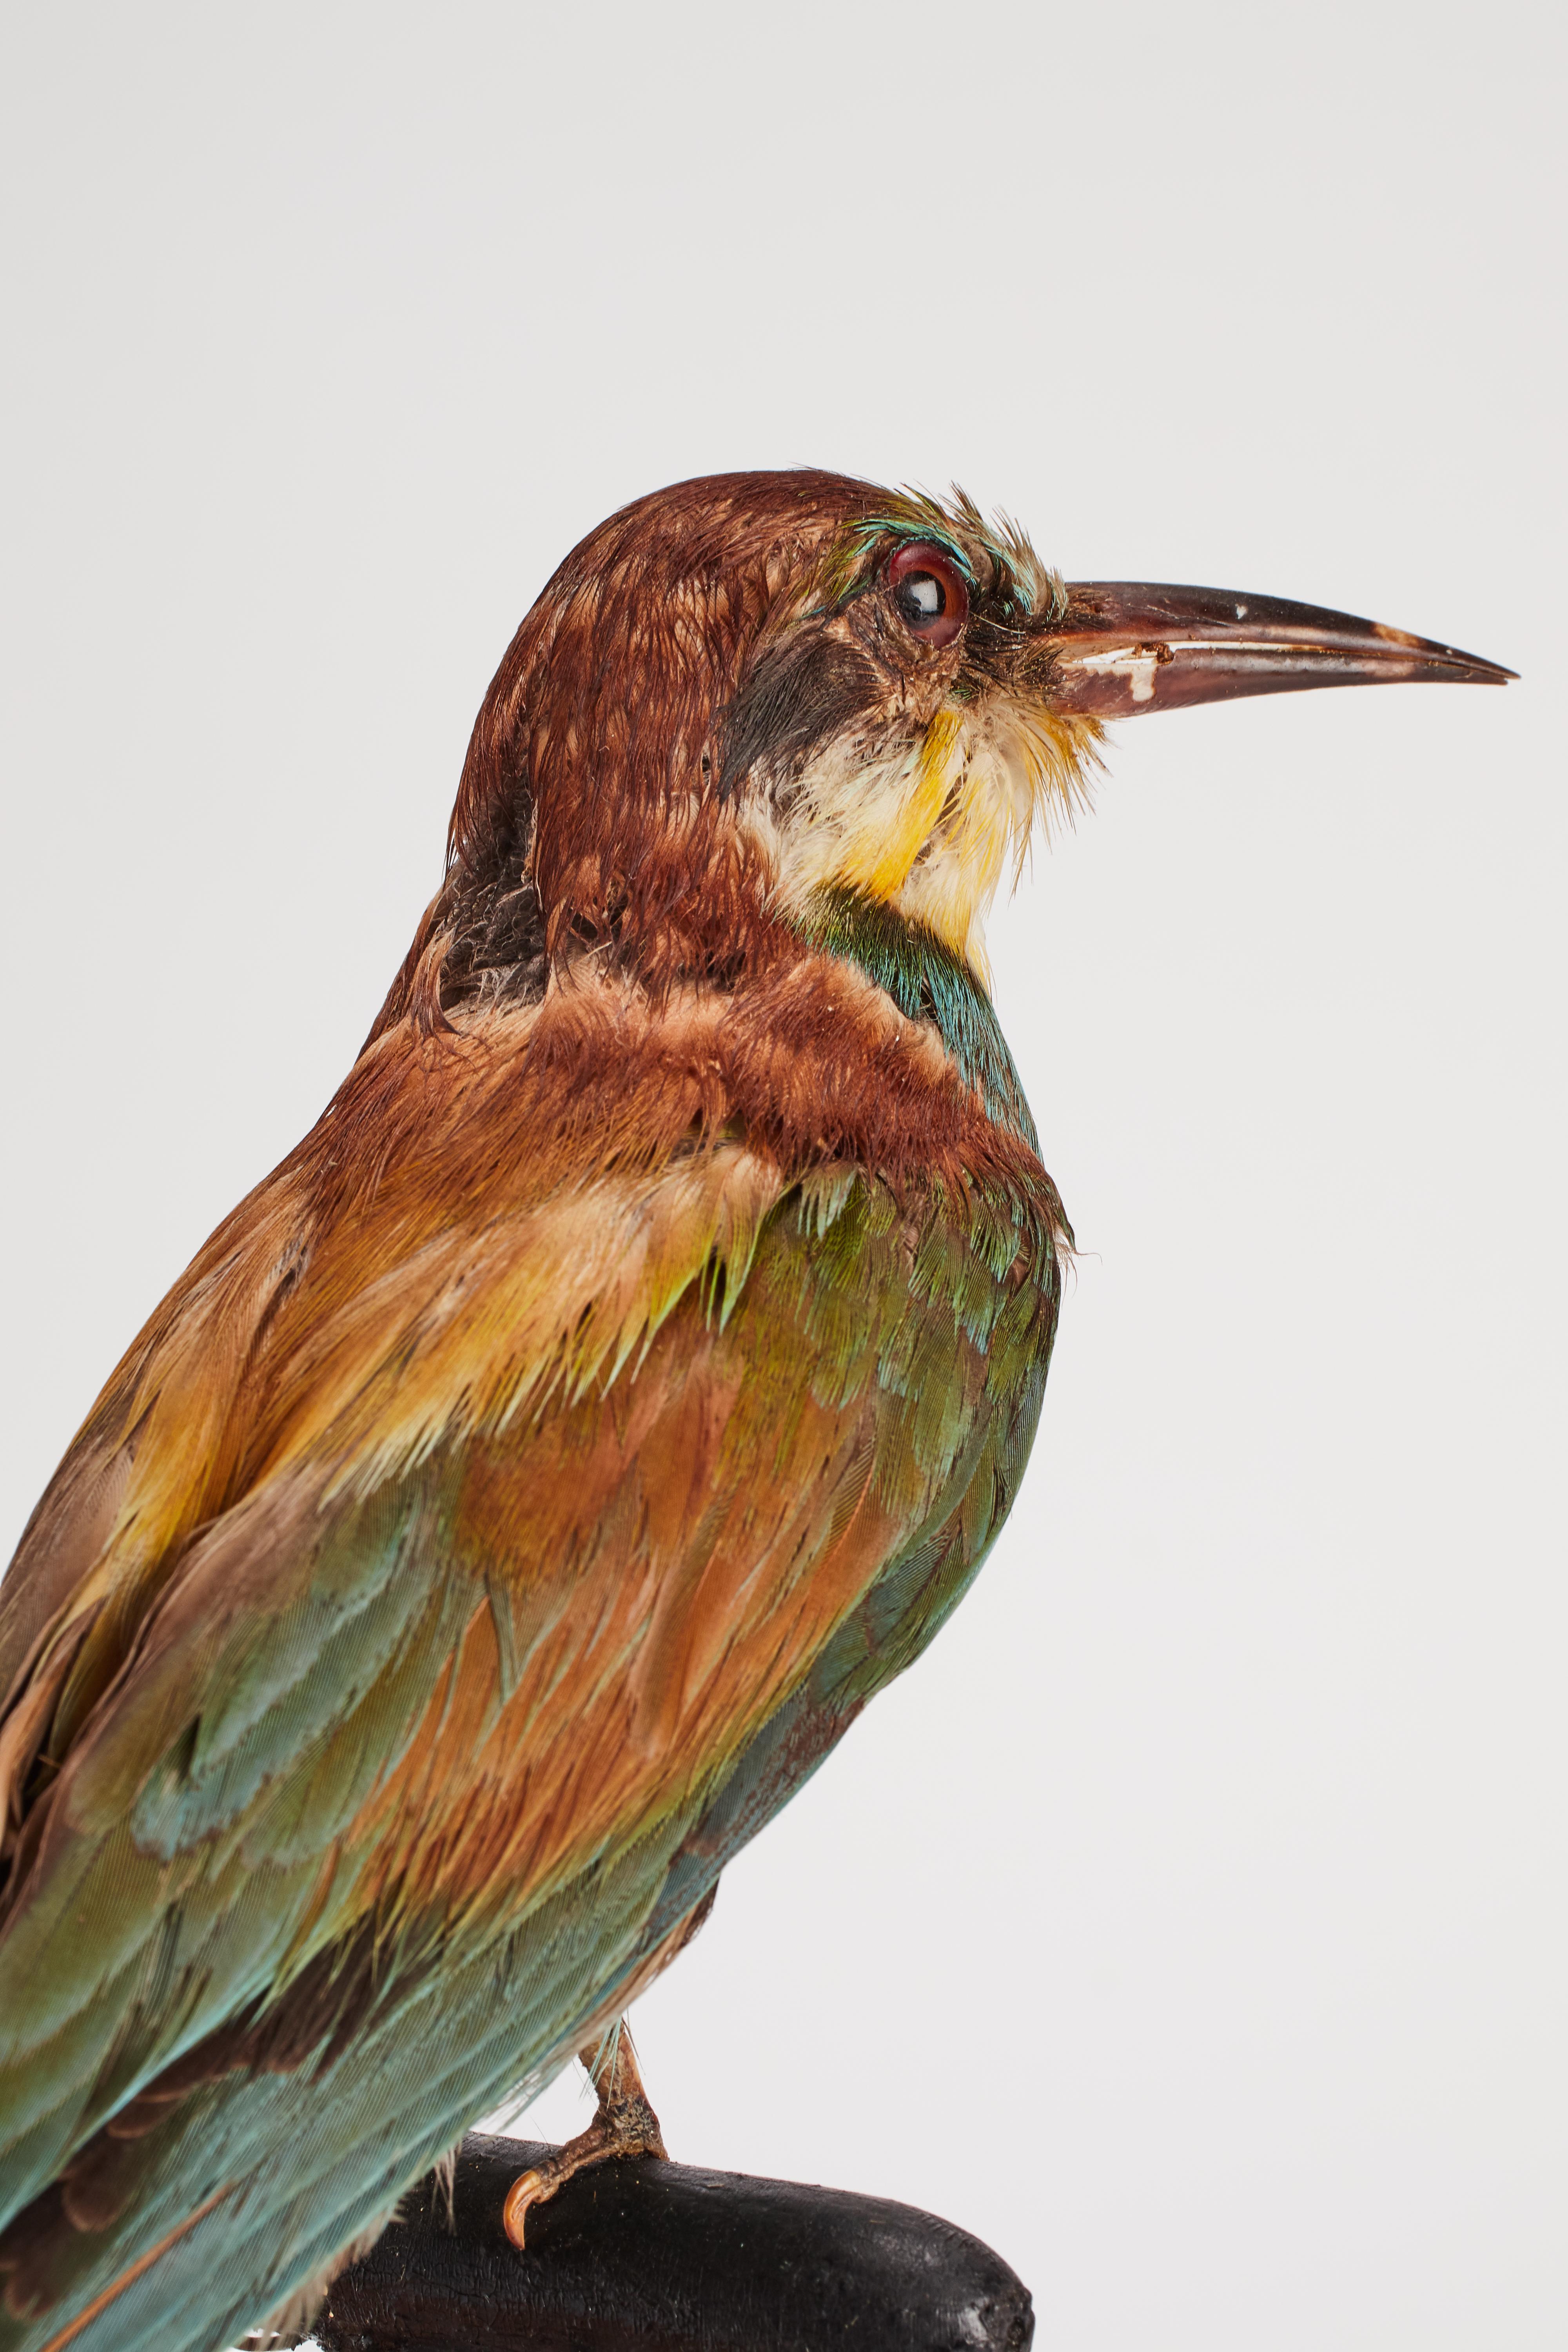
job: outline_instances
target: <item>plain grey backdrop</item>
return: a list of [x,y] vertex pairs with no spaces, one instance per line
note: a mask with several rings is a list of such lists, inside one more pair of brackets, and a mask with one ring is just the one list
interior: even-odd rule
[[[675,2154],[909,2199],[985,2234],[1028,2279],[1052,2349],[1560,2347],[1568,2329],[1563,1416],[1563,29],[1549,5],[633,8],[13,5],[0,32],[4,204],[5,1531],[7,1546],[116,1357],[211,1226],[311,1122],[353,1057],[433,886],[470,720],[512,629],[558,560],[610,508],[689,472],[809,461],[1005,503],[1068,575],[1184,580],[1304,596],[1459,643],[1521,669],[1515,688],[1323,694],[1122,727],[1091,817],[1047,847],[993,929],[997,1000],[1080,1243],[1033,1469],[993,1562],[952,1626],[725,1879],[711,1926],[634,2019]],[[563,2132],[589,2112],[567,2081],[536,2112]]]

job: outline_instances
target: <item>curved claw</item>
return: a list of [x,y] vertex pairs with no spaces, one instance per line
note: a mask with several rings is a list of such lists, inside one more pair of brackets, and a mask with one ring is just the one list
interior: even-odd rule
[[524,2172],[511,2184],[503,2203],[502,2219],[506,2237],[520,2252],[524,2246],[527,2211],[531,2205],[543,2201],[552,2195],[566,2175],[559,2170],[555,2162],[548,2159],[545,2164]]

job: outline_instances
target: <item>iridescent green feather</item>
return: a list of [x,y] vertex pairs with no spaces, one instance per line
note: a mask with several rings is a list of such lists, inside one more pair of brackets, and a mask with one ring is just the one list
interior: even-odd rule
[[[191,2089],[138,2137],[96,2141],[89,2164],[104,2227],[32,2232],[34,2260],[54,2263],[47,2311],[0,2318],[3,2352],[33,2352],[219,2188],[230,2192],[74,2339],[80,2352],[170,2352],[233,2340],[377,2217],[480,2113],[560,2066],[585,2027],[714,1882],[728,1858],[812,1772],[870,1696],[917,1656],[975,1572],[1016,1488],[1039,1410],[1057,1308],[1058,1272],[1045,1210],[1003,1189],[931,1203],[910,1269],[905,1209],[877,1181],[835,1175],[802,1185],[768,1219],[720,1339],[741,1378],[716,1475],[716,1500],[777,1474],[782,1432],[808,1391],[848,1418],[876,1403],[876,1488],[902,1529],[896,1548],[769,1722],[673,1801],[651,1803],[568,1885],[537,1896],[512,1887],[454,1917],[388,1908],[335,1942],[310,1925],[332,1917],[321,1884],[360,1801],[403,1754],[478,1605],[489,1606],[514,1688],[540,1630],[493,1564],[457,1558],[449,1534],[465,1473],[460,1453],[430,1458],[367,1500],[342,1499],[276,1576],[275,1608],[265,1617],[240,1610],[148,1677],[77,1770],[68,1840],[0,1946],[0,2107],[13,2131],[0,2159],[5,2214],[23,2208],[132,2096],[226,2026],[250,2029],[231,2069]],[[912,1013],[914,990],[935,991],[951,1041],[1016,1124],[1028,1116],[991,1023],[923,945],[891,979]],[[268,2020],[286,2024],[307,1990],[315,2004],[310,2047],[266,2061]],[[672,1317],[672,1348],[704,1307],[692,1294]]]

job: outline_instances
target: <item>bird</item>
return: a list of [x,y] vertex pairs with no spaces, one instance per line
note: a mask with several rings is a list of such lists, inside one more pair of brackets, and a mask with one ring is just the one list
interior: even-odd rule
[[992,999],[985,914],[1039,831],[1085,801],[1110,720],[1243,695],[1376,682],[1501,683],[1513,673],[1443,644],[1273,596],[1133,583],[1065,583],[1015,524],[973,505],[801,467],[696,478],[639,499],[588,533],[527,613],[483,700],[463,765],[441,879],[356,1061],[309,1135],[216,1228],[111,1372],[28,1524],[0,1593],[0,2352],[184,2352],[296,2340],[333,2277],[479,2116],[540,2088],[581,2052],[600,2095],[590,2130],[511,2191],[509,2232],[577,2165],[663,2143],[622,2020],[703,1921],[725,1864],[821,1764],[871,1697],[918,1657],[976,1576],[1016,1496],[1040,1415],[1072,1235]]

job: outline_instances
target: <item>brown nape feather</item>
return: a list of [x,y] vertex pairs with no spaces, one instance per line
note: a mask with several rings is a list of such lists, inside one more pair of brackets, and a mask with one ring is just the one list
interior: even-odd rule
[[453,1009],[491,1001],[530,1003],[542,992],[547,961],[595,949],[657,992],[685,979],[726,983],[785,950],[765,910],[766,876],[720,788],[722,769],[734,763],[722,722],[759,632],[792,576],[808,575],[847,525],[886,503],[876,487],[835,475],[807,471],[697,480],[637,502],[599,526],[560,568],[518,631],[489,688],[473,731],[449,833],[447,874],[371,1034],[410,1013],[426,1029],[439,1028]]
[[471,1198],[500,1196],[494,1170],[510,1138],[528,1145],[516,1189],[547,1192],[553,1169],[579,1182],[607,1167],[662,1163],[672,1151],[735,1133],[775,1161],[784,1181],[832,1160],[872,1169],[895,1186],[934,1181],[961,1189],[972,1175],[1042,1175],[1032,1150],[994,1123],[927,1024],[904,1020],[888,998],[852,966],[790,941],[790,952],[734,999],[713,990],[671,990],[658,1004],[633,983],[561,982],[539,1007],[456,1017],[447,1034],[416,1042],[405,1029],[385,1032],[355,1067],[316,1129],[284,1165],[305,1181],[317,1233],[384,1204],[400,1184],[426,1211],[429,1166],[441,1166],[443,1218],[458,1218]]

